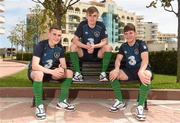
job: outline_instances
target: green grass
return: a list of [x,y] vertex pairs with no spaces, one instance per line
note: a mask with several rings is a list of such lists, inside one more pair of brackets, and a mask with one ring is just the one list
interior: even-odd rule
[[[27,70],[24,70],[20,72],[13,75],[1,78],[0,79],[0,87],[31,87],[32,85],[31,81],[27,79]],[[155,89],[180,89],[180,83],[176,83],[176,76],[172,76],[166,75],[155,74],[154,76],[154,80],[152,82],[152,88]],[[77,83],[72,85],[72,88],[89,88],[87,87],[94,88],[111,88],[110,84],[77,84]],[[139,86],[139,84],[134,83],[130,83],[128,84],[122,84],[122,88],[135,88]],[[51,83],[45,83],[44,86],[47,87],[57,87],[61,85],[57,84]]]

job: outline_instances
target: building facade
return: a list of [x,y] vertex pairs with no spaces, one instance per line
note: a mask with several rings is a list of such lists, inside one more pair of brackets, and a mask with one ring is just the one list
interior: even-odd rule
[[[108,34],[108,38],[109,44],[113,47],[113,51],[117,51],[121,44],[125,41],[123,35],[123,30],[124,26],[128,23],[132,23],[136,26],[137,38],[146,41],[147,44],[156,44],[154,43],[158,41],[158,25],[157,23],[149,22],[144,22],[144,17],[128,11],[124,10],[115,3],[114,1],[110,0],[105,0],[102,2],[98,2],[94,0],[87,3],[79,2],[70,7],[67,12],[65,16],[66,16],[66,22],[65,26],[62,27],[62,33],[63,31],[62,37],[63,37],[61,42],[64,47],[66,51],[70,51],[71,40],[72,40],[75,31],[80,22],[86,19],[86,9],[91,6],[95,6],[99,11],[99,16],[98,20],[103,22],[105,24]],[[40,37],[41,40],[47,38],[47,35],[42,34]]]
[[5,0],[0,0],[0,34],[4,34],[5,32],[5,30],[3,26],[3,23],[5,23],[5,16],[4,18],[3,13],[5,10],[3,2]]
[[172,42],[176,41],[177,37],[175,34],[164,33],[158,32],[157,39],[158,37],[158,42]]
[[157,35],[158,33],[158,24],[157,23],[149,22],[144,22],[144,27],[145,31],[144,29],[145,33],[144,31],[145,35],[144,40],[148,43],[146,44],[150,44],[158,41]]

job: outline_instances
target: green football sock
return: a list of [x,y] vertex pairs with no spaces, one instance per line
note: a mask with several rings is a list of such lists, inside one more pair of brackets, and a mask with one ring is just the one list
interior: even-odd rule
[[73,68],[75,71],[80,73],[80,69],[79,60],[77,52],[70,52],[70,59],[73,66]]
[[111,60],[112,52],[105,52],[104,54],[102,66],[102,72],[106,72],[108,67]]
[[34,81],[33,84],[33,91],[35,98],[35,105],[38,106],[41,104],[42,104],[42,99],[43,87],[41,86],[43,86],[42,82]]
[[138,101],[139,99],[138,104],[139,105],[145,106],[144,105],[144,103],[147,98],[148,93],[150,89],[150,84],[146,84],[148,85],[146,86],[143,84],[141,84],[140,88],[139,97]]
[[120,85],[120,81],[118,80],[113,80],[115,81],[111,81],[111,85],[113,90],[115,94],[115,98],[119,100],[119,101],[123,101],[121,89]]
[[61,102],[68,98],[69,93],[69,89],[71,85],[72,81],[72,78],[66,78],[61,85],[61,87],[59,97],[59,101]]

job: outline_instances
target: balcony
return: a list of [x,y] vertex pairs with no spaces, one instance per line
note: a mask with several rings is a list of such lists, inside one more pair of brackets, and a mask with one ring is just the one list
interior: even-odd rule
[[5,23],[5,19],[4,16],[0,16],[0,23]]
[[5,32],[5,28],[1,27],[0,28],[0,34],[4,34]]
[[0,4],[0,12],[4,12],[5,11],[4,4]]

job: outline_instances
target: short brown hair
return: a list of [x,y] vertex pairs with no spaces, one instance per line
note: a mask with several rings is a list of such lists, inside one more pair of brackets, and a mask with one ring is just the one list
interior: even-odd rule
[[136,31],[135,26],[131,23],[127,23],[127,24],[124,28],[124,32],[131,31],[137,32]]
[[58,30],[62,30],[61,29],[58,25],[53,25],[49,28],[49,32],[50,32],[54,29]]
[[88,8],[86,12],[88,14],[92,14],[96,12],[99,14],[99,12],[97,8],[93,6],[92,6]]

